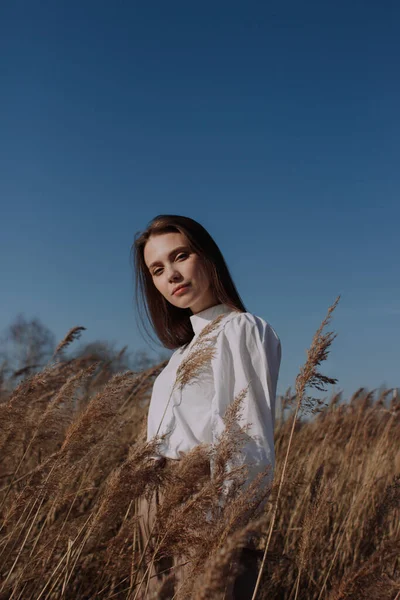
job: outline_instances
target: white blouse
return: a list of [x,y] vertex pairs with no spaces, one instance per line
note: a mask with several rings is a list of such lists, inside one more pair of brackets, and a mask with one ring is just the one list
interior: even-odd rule
[[[275,464],[274,443],[275,404],[277,383],[281,359],[281,343],[274,329],[265,320],[248,312],[239,312],[224,304],[218,304],[189,317],[195,334],[189,345],[178,348],[172,355],[167,365],[155,380],[148,412],[147,441],[158,435],[167,434],[159,447],[161,456],[177,459],[200,443],[214,444],[224,429],[223,417],[226,409],[240,391],[249,385],[240,413],[239,424],[243,426],[249,424],[245,446],[241,450],[239,464],[245,463],[249,467],[248,484],[267,464],[271,466],[271,481]],[[176,385],[177,371],[182,362],[199,347],[199,333],[219,315],[223,315],[216,329],[204,337],[212,340],[214,354],[198,376],[181,387]],[[213,471],[211,462],[211,476]]]

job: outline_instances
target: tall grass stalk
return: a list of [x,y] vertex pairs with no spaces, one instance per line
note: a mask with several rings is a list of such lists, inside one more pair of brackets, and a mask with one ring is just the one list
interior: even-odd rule
[[[369,391],[360,386],[348,400],[337,392],[325,403],[306,395],[307,386],[322,390],[325,384],[337,381],[317,373],[317,366],[324,360],[333,337],[322,332],[337,301],[314,337],[306,362],[297,377],[295,395],[289,390],[279,400],[281,411],[275,427],[275,478],[271,487],[267,471],[258,475],[246,489],[246,468],[233,466],[245,440],[245,427],[239,427],[246,388],[237,395],[224,415],[225,431],[213,446],[201,445],[160,469],[150,458],[159,453],[164,436],[146,442],[146,417],[154,379],[166,364],[166,360],[140,373],[112,371],[109,362],[95,366],[81,359],[65,360],[62,343],[51,364],[40,373],[30,374],[0,404],[0,553],[0,600],[44,600],[97,598],[101,600],[150,600],[148,592],[157,576],[154,596],[161,600],[231,600],[236,577],[240,578],[242,549],[251,543],[258,564],[249,595],[258,600],[361,600],[394,600],[400,587],[400,434],[400,400],[396,390]],[[199,343],[190,345],[175,384],[182,387],[204,375],[208,377],[219,320],[211,323],[202,333]],[[157,494],[162,496],[149,545],[140,544],[137,507],[140,497]],[[176,581],[172,557],[184,565],[185,577]],[[65,339],[71,343],[79,330],[72,329]],[[205,473],[212,461],[213,477]],[[154,565],[163,569],[153,577]],[[314,418],[301,419],[308,410]]]
[[[310,348],[307,354],[307,360],[296,379],[296,397],[297,401],[292,421],[292,425],[279,483],[278,491],[273,508],[272,517],[262,560],[252,598],[252,600],[256,598],[264,568],[267,554],[275,524],[277,514],[290,451],[292,443],[295,427],[299,413],[302,407],[305,391],[307,387],[315,387],[318,389],[324,389],[321,383],[336,383],[336,379],[329,378],[318,373],[317,367],[321,362],[327,358],[328,349],[336,335],[331,332],[323,335],[322,332],[324,328],[329,322],[333,311],[339,302],[340,296],[338,296],[332,306],[328,308],[328,313],[315,334]],[[295,599],[297,598],[298,592],[298,586],[297,584]]]

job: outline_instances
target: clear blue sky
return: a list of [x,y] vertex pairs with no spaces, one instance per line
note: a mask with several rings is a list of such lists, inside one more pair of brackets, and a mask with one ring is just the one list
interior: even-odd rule
[[349,395],[359,387],[399,386],[400,279],[399,274],[400,172],[399,168],[400,44],[399,33],[400,5],[397,1],[307,2],[168,2],[16,1],[2,2],[0,18],[1,91],[0,261],[1,265],[0,330],[4,330],[19,312],[41,319],[61,339],[72,326],[84,325],[87,329],[80,341],[108,340],[129,348],[151,350],[136,328],[133,283],[129,253],[134,234],[159,213],[183,214],[202,222],[220,246],[247,309],[269,321],[281,338],[283,352],[278,394],[293,383],[315,331],[338,294],[342,294],[330,328],[338,334],[322,372],[339,379],[337,388]]

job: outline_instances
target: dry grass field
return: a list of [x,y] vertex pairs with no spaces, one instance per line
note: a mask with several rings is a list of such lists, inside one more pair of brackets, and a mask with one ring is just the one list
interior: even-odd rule
[[[211,448],[200,446],[172,466],[159,470],[149,458],[157,448],[157,442],[146,443],[146,414],[154,379],[167,361],[143,371],[112,373],[109,365],[85,358],[65,360],[63,351],[74,339],[74,329],[59,346],[53,360],[42,371],[26,376],[15,389],[0,397],[0,528],[0,599],[24,600],[52,598],[85,599],[145,599],[150,561],[165,561],[174,554],[187,556],[187,575],[182,586],[173,591],[173,572],[166,568],[156,598],[181,600],[230,599],[226,592],[237,571],[240,548],[250,539],[260,555],[256,599],[367,600],[400,600],[400,400],[390,389],[378,395],[361,388],[348,399],[332,396],[323,407],[305,392],[333,382],[317,371],[334,336],[322,333],[330,315],[315,334],[305,364],[296,379],[296,390],[280,399],[286,410],[277,417],[275,432],[277,465],[272,490],[262,485],[261,477],[246,491],[242,485],[246,474],[239,470],[230,474],[233,481],[228,502],[219,506],[225,464],[237,453],[240,436],[233,434],[241,399],[237,397],[226,418],[227,430],[214,450],[217,468],[213,481],[201,476],[202,468],[209,459]],[[162,488],[165,499],[155,528],[156,554],[139,553],[134,499]],[[307,411],[314,412],[312,418],[302,418]]]

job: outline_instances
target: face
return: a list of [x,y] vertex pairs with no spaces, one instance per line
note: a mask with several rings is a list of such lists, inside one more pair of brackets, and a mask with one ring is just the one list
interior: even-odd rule
[[[194,314],[214,305],[218,302],[211,290],[210,281],[199,255],[190,250],[187,238],[184,234],[173,232],[151,236],[144,247],[144,258],[146,265],[150,272],[154,285],[163,296],[173,305],[180,308],[190,308]],[[174,293],[175,288],[184,284],[189,285],[180,292]]]

